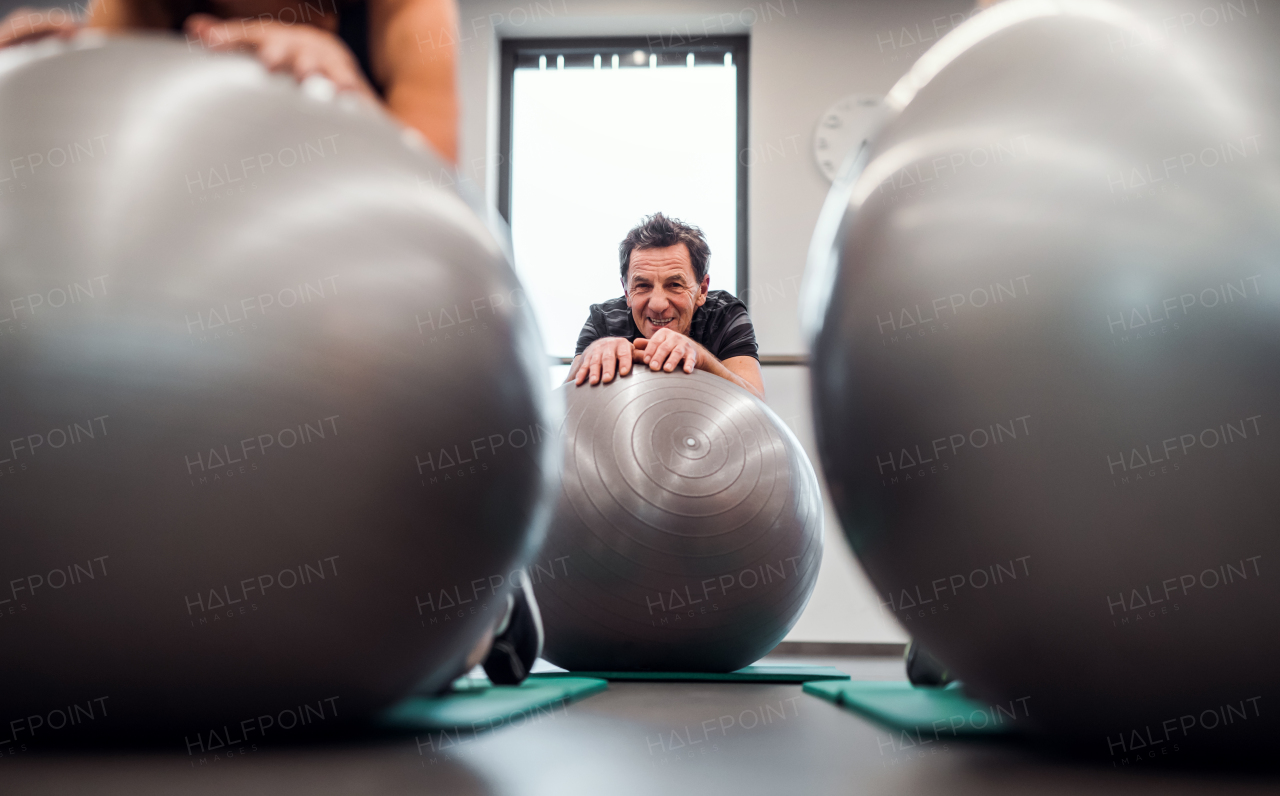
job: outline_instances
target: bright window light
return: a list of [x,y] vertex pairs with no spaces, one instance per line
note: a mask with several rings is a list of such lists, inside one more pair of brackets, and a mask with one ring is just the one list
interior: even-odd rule
[[591,304],[622,295],[616,248],[625,235],[643,216],[659,211],[703,228],[711,249],[711,288],[736,292],[737,254],[737,67],[718,62],[689,67],[683,56],[677,65],[658,64],[642,51],[625,56],[642,68],[619,68],[619,56],[591,59],[579,68],[519,68],[514,71],[512,90],[511,228],[518,273],[530,297],[550,355],[570,357]]

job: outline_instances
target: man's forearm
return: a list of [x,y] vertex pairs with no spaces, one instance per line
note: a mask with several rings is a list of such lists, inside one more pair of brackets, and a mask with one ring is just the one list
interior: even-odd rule
[[697,343],[699,352],[696,367],[712,374],[730,381],[740,386],[762,400],[765,399],[763,386],[756,384],[731,370],[721,361],[709,352],[705,347]]

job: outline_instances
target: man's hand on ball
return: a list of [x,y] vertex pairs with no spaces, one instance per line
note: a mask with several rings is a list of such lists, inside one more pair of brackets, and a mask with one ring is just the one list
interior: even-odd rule
[[575,377],[575,384],[580,386],[586,382],[593,386],[602,383],[610,383],[615,376],[624,377],[630,373],[632,363],[639,355],[632,343],[624,338],[602,338],[593,342],[583,351],[581,363]]
[[197,36],[205,47],[217,51],[239,50],[253,52],[270,71],[291,73],[299,82],[313,75],[319,75],[331,81],[340,92],[351,92],[376,102],[376,95],[365,79],[354,56],[336,35],[310,25],[286,25],[275,21],[241,20],[223,21],[206,14],[193,14],[187,21],[185,27],[188,34]]
[[0,20],[0,48],[34,41],[50,36],[69,38],[79,30],[79,25],[71,15],[63,9],[37,9],[22,7],[13,11]]
[[689,337],[669,329],[659,329],[650,339],[641,338],[636,340],[634,346],[641,354],[643,362],[654,371],[674,372],[683,360],[683,370],[687,373],[692,373],[699,364],[700,347]]

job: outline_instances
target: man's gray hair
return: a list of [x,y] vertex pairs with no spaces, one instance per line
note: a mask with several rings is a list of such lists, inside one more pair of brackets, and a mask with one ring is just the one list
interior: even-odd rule
[[625,283],[628,277],[631,254],[636,249],[662,248],[684,243],[689,253],[696,281],[699,285],[707,273],[709,265],[710,249],[700,228],[687,224],[658,212],[643,219],[641,223],[629,231],[619,247],[621,277]]

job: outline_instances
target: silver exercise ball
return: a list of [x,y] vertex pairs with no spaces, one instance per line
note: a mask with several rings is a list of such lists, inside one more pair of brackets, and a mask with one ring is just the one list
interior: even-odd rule
[[[537,509],[556,466],[559,448],[531,430],[550,424],[544,353],[500,240],[457,194],[439,187],[444,164],[378,110],[265,71],[250,57],[194,54],[171,38],[82,38],[0,52],[0,437],[0,629],[0,718],[19,718],[14,741],[40,743],[83,731],[161,730],[175,744],[253,743],[362,720],[416,686],[431,691],[448,683],[505,604],[511,578],[542,543]],[[440,609],[441,589],[466,598],[462,608]]]
[[542,612],[546,636],[544,658],[569,670],[732,671],[760,659],[779,643],[800,616],[815,585],[822,553],[822,506],[815,472],[792,432],[766,405],[736,385],[708,373],[655,373],[638,365],[629,376],[596,387],[567,385],[562,488],[545,546],[530,574]]
[[1238,19],[1230,34],[1173,35],[1114,5],[1096,2],[1008,2],[978,15],[925,54],[888,96],[895,113],[833,189],[811,255],[813,390],[821,460],[846,533],[888,611],[977,694],[1023,731],[1068,739],[1118,765],[1247,747],[1277,733],[1275,664],[1280,650],[1280,581],[1272,570],[1280,555],[1280,430],[1280,162],[1274,144],[1280,106],[1273,36],[1254,17]]

